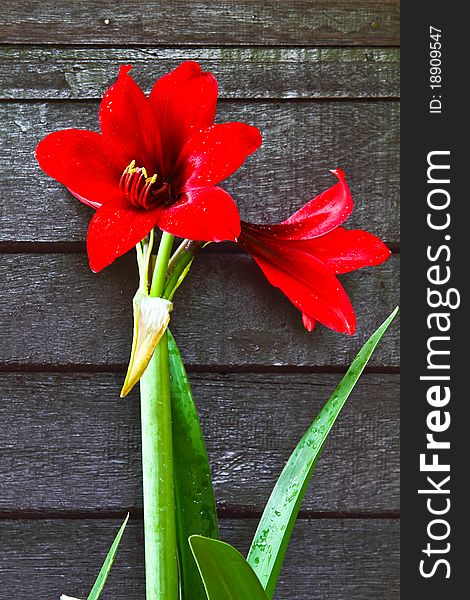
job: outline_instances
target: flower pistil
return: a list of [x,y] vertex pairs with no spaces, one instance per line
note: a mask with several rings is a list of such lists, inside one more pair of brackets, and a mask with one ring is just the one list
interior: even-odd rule
[[130,164],[124,170],[120,179],[119,188],[133,206],[144,209],[153,208],[169,199],[169,186],[165,181],[160,185],[154,186],[157,182],[158,176],[155,172],[150,178],[145,167],[136,167],[136,161],[132,160]]

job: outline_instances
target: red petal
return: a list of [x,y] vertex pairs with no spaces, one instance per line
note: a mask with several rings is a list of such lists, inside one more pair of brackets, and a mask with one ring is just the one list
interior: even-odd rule
[[124,254],[131,249],[148,234],[155,225],[161,209],[143,210],[134,207],[124,200],[120,200],[101,206],[94,215],[90,223],[87,236],[87,249],[90,266],[93,272],[98,272],[110,264],[118,257]]
[[117,82],[110,87],[104,95],[100,106],[99,115],[101,130],[108,143],[112,146],[112,150],[119,158],[121,166],[120,174],[132,160],[136,161],[137,166],[142,166],[146,168],[150,176],[160,171],[160,138],[157,123],[151,103],[142,90],[128,73],[133,68],[129,65],[121,67]]
[[96,210],[103,204],[100,202],[92,201],[85,198],[79,194],[69,189],[69,190],[75,198],[76,198],[81,202],[86,205]]
[[354,311],[343,287],[330,269],[319,260],[311,255],[295,248],[288,242],[279,241],[265,244],[264,249],[259,246],[254,246],[243,234],[239,242],[250,252],[272,285],[281,289],[294,305],[309,317],[310,322],[315,320],[339,332],[353,334],[356,327],[356,321]]
[[311,317],[305,313],[302,313],[302,320],[303,324],[308,331],[310,332],[314,330],[316,323],[316,321]]
[[200,66],[196,62],[188,61],[178,66],[175,70],[169,73],[158,80],[151,91],[150,100],[153,106],[161,134],[162,147],[164,151],[164,175],[170,176],[183,145],[193,132],[199,129],[205,128],[213,124],[215,116],[218,89],[217,80],[209,73],[203,73]]
[[121,174],[120,167],[116,164],[115,159],[110,152],[104,139],[100,134],[85,130],[69,129],[52,133],[47,136],[38,144],[35,154],[40,166],[47,174],[66,186],[80,201],[95,207],[120,196],[118,184]]
[[342,171],[338,168],[334,173],[340,181],[310,201],[283,223],[275,225],[255,225],[258,230],[278,239],[291,240],[299,240],[316,238],[331,231],[343,223],[351,213],[353,208],[353,201]]
[[261,134],[257,128],[238,122],[219,124],[194,133],[186,143],[181,152],[175,172],[177,177],[177,190],[180,185],[183,191],[196,187],[215,185],[230,175],[240,167],[248,156],[252,154],[261,144]]
[[235,241],[240,233],[240,220],[238,210],[234,201],[226,191],[218,187],[208,187],[189,190],[181,196],[181,200],[175,204],[163,210],[157,224],[161,229],[179,237],[202,241],[210,241],[217,242],[226,240]]
[[385,244],[377,237],[365,231],[359,230],[347,230],[340,227],[325,235],[315,239],[292,242],[297,248],[314,255],[328,266],[337,274],[346,273],[367,266],[376,266],[388,259],[391,253]]

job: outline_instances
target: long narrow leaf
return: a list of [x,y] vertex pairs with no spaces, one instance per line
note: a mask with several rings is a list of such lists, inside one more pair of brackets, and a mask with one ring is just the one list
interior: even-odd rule
[[298,512],[311,477],[328,436],[341,410],[380,340],[398,312],[397,307],[392,313],[368,340],[359,352],[345,375],[319,414],[300,441],[285,466],[271,494],[254,537],[247,559],[266,591],[267,597],[272,598]]
[[126,518],[120,528],[113,542],[92,589],[86,600],[97,600],[100,596],[102,592],[110,571],[114,562],[118,548],[129,518],[129,514],[127,514]]
[[[120,528],[113,542],[90,593],[87,597],[87,600],[97,600],[100,596],[102,592],[112,566],[114,562],[118,547],[127,524],[129,518],[129,514],[127,514],[126,518]],[[78,600],[76,598],[64,595],[61,595],[60,600]]]
[[242,555],[234,548],[227,543],[199,536],[192,536],[189,541],[201,575],[209,600],[269,600],[259,580]]
[[206,594],[187,539],[192,535],[197,534],[212,538],[219,538],[219,533],[217,515],[210,470],[204,440],[190,386],[182,360],[173,336],[168,330],[168,339],[173,430],[173,450],[177,533],[180,562],[182,600],[206,600]]

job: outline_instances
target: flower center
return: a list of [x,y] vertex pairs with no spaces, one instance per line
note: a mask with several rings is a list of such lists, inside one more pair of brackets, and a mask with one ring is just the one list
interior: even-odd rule
[[156,207],[158,204],[162,204],[170,198],[170,186],[165,182],[157,182],[158,176],[156,173],[149,177],[145,167],[136,167],[134,159],[124,170],[121,177],[119,185],[120,191],[126,196],[130,203],[139,208],[148,209]]

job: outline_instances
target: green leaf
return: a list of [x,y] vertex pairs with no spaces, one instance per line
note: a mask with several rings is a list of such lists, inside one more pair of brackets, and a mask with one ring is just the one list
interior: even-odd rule
[[200,576],[187,539],[192,535],[197,534],[213,538],[219,538],[217,514],[210,470],[205,444],[190,386],[184,366],[174,338],[168,329],[168,338],[170,377],[170,386],[172,406],[173,451],[177,533],[180,562],[182,600],[206,600],[206,596]]
[[259,580],[250,566],[239,552],[227,543],[200,536],[191,536],[189,542],[200,572],[209,600],[269,600]]
[[285,466],[272,492],[262,516],[248,554],[247,560],[262,583],[268,597],[272,598],[298,512],[314,469],[329,434],[341,410],[380,340],[398,312],[398,306],[369,339],[361,349],[343,378],[315,420],[300,441]]
[[110,571],[114,562],[118,547],[127,524],[129,518],[129,514],[127,514],[126,518],[120,528],[116,536],[104,562],[93,587],[86,600],[97,600],[100,596],[102,592]]

